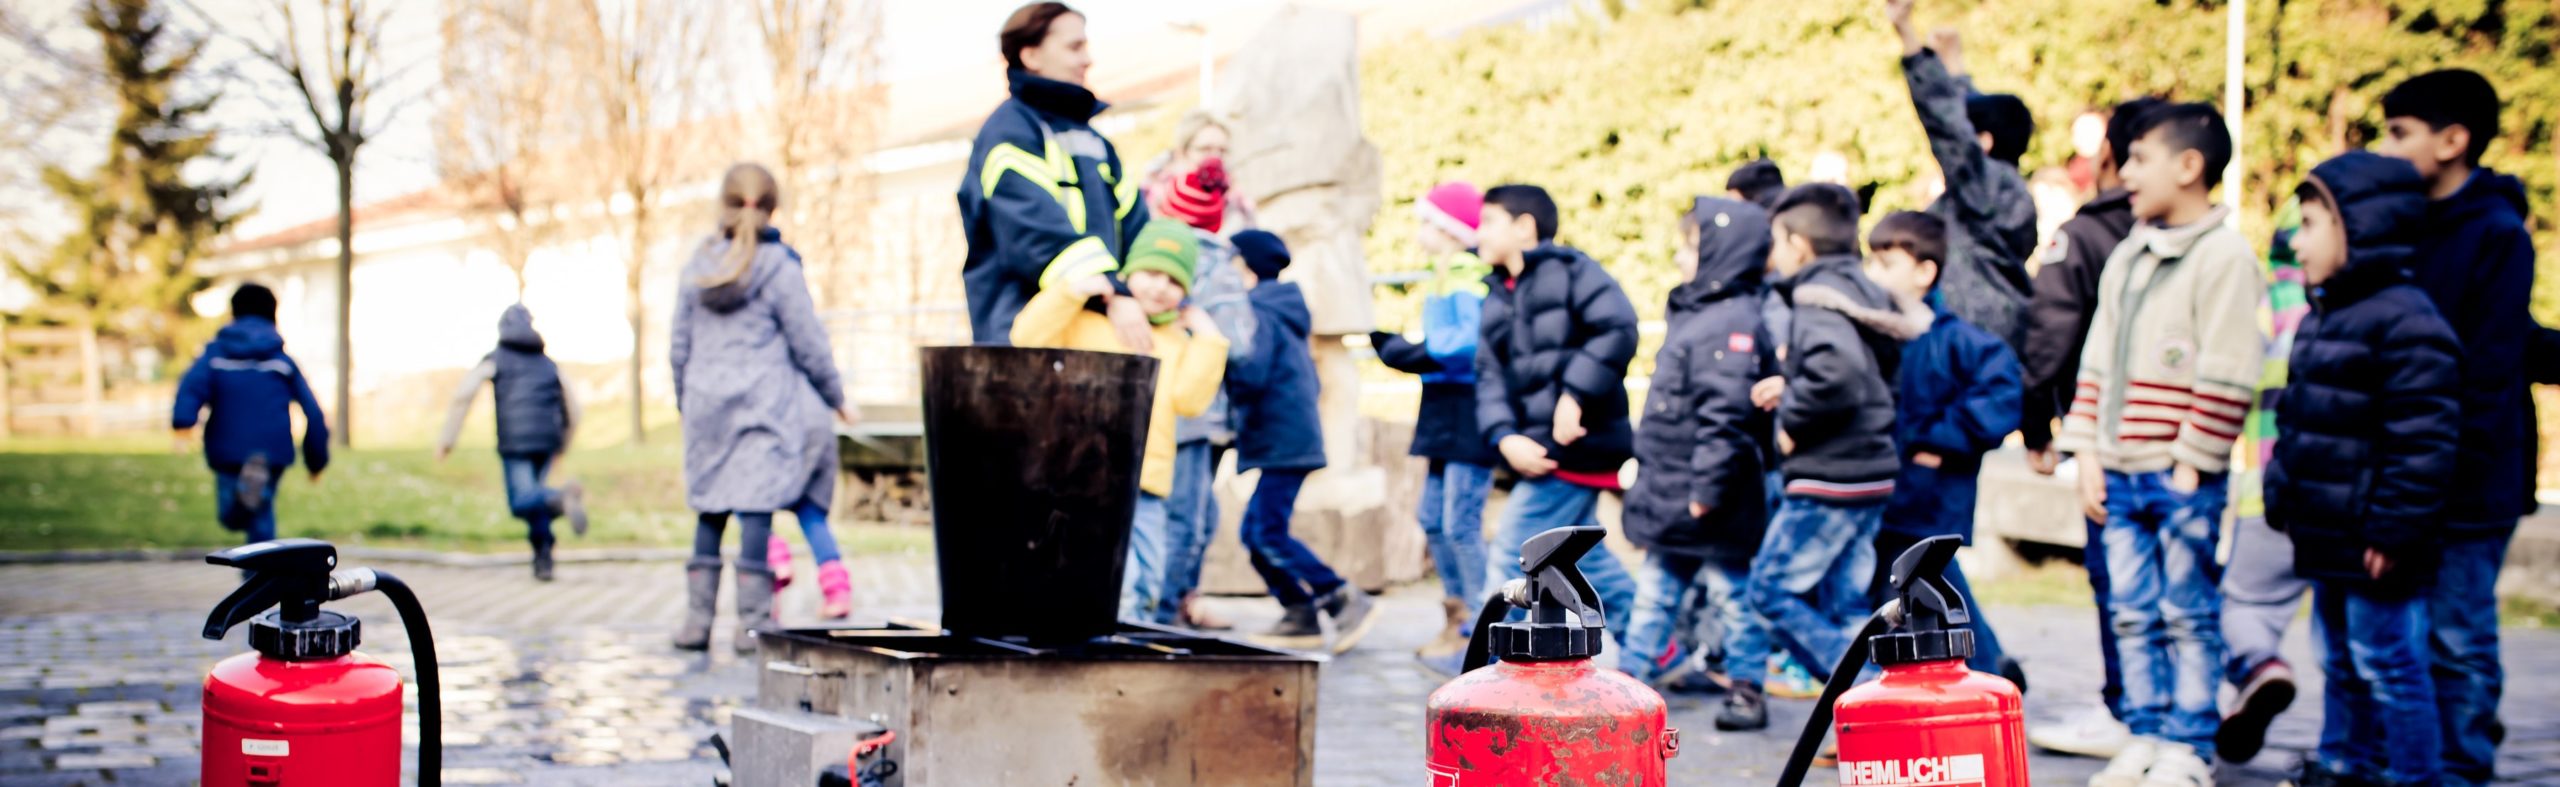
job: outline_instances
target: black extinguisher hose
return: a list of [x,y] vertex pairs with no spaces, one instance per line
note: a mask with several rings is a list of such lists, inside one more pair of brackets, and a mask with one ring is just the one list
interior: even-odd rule
[[1867,639],[1886,632],[1900,615],[1900,600],[1896,599],[1881,607],[1868,618],[1832,671],[1781,775],[1779,787],[1800,787],[1832,725],[1835,704],[1840,696],[1853,686],[1871,658]]
[[418,706],[420,735],[417,784],[421,787],[441,787],[441,731],[440,692],[437,661],[428,620],[418,599],[408,586],[389,572],[374,570],[373,574],[378,589],[390,600],[400,617],[410,644],[419,689]]
[[1499,589],[1489,597],[1481,608],[1468,643],[1461,669],[1461,675],[1488,665],[1492,662],[1491,639],[1493,626],[1507,617],[1513,606],[1506,597],[1505,590]]

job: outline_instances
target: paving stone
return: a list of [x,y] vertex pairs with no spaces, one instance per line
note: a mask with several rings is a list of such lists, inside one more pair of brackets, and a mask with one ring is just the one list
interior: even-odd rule
[[66,754],[56,757],[54,765],[57,769],[66,771],[87,769],[146,768],[156,765],[156,759],[150,755],[136,752],[119,752],[115,753],[81,754]]
[[[436,625],[445,693],[446,781],[458,784],[705,784],[718,765],[704,741],[754,694],[757,674],[726,650],[735,625],[723,618],[710,654],[681,654],[665,646],[666,625],[681,613],[680,568],[675,563],[563,564],[558,583],[537,586],[517,567],[393,566],[421,595]],[[236,572],[171,568],[152,594],[129,593],[129,565],[0,565],[0,701],[0,784],[183,783],[194,777],[202,674],[215,662],[246,650],[243,631],[215,642],[198,638],[202,607],[237,584]],[[1436,632],[1439,613],[1436,588],[1411,587],[1382,598],[1381,622],[1362,647],[1328,662],[1320,676],[1316,767],[1319,786],[1418,784],[1423,750],[1422,701],[1442,680],[1415,663],[1410,653]],[[2034,722],[2062,719],[2096,702],[2095,622],[2084,608],[1988,609],[2034,680],[2027,713]],[[1669,697],[1672,725],[1683,730],[1684,752],[1672,763],[1675,784],[1767,783],[1809,712],[1809,702],[1776,701],[1769,731],[1730,735],[1711,729],[1716,698]],[[2502,750],[2501,771],[2509,782],[2560,783],[2560,685],[2519,678],[2508,687],[2509,742]],[[855,557],[868,620],[892,614],[931,619],[937,595],[930,556]],[[2312,746],[2318,731],[2317,675],[2308,675],[2302,701],[2276,725],[2269,752],[2250,764],[2224,766],[2223,785],[2270,786]],[[370,595],[331,606],[368,620],[364,652],[408,672],[407,642],[386,602]],[[2520,678],[2560,670],[2560,631],[2507,631],[2507,670]],[[2098,762],[2040,755],[2030,763],[2039,783],[2075,783],[2097,769]],[[1263,599],[1213,599],[1211,604],[1249,631],[1276,618],[1277,608]],[[786,620],[814,620],[816,593],[796,584],[783,598]],[[2292,644],[2301,664],[2310,663],[2297,630]],[[416,735],[413,691],[405,739]]]

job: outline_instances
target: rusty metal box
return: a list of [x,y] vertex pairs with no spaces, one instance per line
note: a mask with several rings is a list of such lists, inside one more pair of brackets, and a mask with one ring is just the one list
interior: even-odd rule
[[803,629],[764,637],[757,708],[806,711],[872,722],[898,734],[885,753],[899,766],[888,787],[991,787],[997,785],[1192,785],[1305,787],[1312,784],[1319,656],[1281,651],[1169,629],[1131,626],[1114,635],[1074,646],[1043,648],[911,628]]

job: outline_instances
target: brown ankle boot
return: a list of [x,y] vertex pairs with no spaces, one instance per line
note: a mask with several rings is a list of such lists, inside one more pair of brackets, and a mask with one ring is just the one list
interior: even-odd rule
[[1452,653],[1463,653],[1468,644],[1471,624],[1470,611],[1464,601],[1456,598],[1443,598],[1445,624],[1440,633],[1435,639],[1418,650],[1416,655],[1423,658],[1444,658]]

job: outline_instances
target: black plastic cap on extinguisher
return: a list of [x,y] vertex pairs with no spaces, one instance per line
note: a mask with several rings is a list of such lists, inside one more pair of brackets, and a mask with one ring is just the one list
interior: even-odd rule
[[1575,527],[1547,531],[1527,540],[1522,546],[1520,564],[1526,576],[1521,597],[1511,601],[1527,611],[1527,621],[1495,623],[1491,629],[1493,651],[1506,661],[1553,661],[1588,658],[1598,655],[1608,638],[1601,599],[1577,566],[1578,561],[1605,539],[1606,531],[1599,527]]
[[1962,537],[1949,535],[1922,540],[1894,560],[1890,576],[1891,587],[1899,602],[1900,614],[1891,629],[1868,640],[1872,662],[1880,666],[1970,658],[1974,651],[1969,603],[1943,575],[1963,543]]

